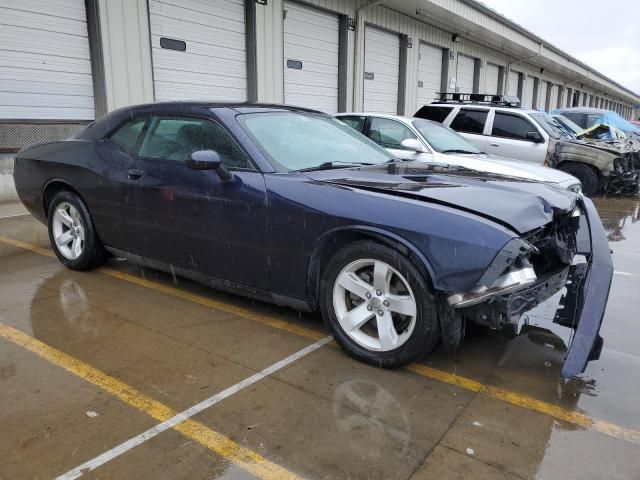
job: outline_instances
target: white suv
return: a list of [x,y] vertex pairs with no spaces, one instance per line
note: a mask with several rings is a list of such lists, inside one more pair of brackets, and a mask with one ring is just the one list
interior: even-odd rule
[[415,117],[438,121],[458,132],[474,143],[480,149],[490,154],[543,164],[546,159],[551,138],[557,140],[563,138],[566,134],[553,118],[543,112],[519,108],[477,104],[432,103],[423,107],[416,113]]

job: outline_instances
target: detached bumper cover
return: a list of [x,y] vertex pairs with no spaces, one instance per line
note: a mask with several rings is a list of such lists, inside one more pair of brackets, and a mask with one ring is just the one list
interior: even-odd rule
[[561,373],[566,378],[581,374],[589,361],[598,359],[603,345],[603,340],[599,333],[607,304],[613,273],[613,266],[607,236],[593,202],[587,198],[582,198],[582,205],[583,214],[578,235],[578,253],[585,255],[588,263],[575,266],[570,274],[571,283],[567,285],[567,292],[561,303],[562,307],[556,313],[555,322],[575,330]]

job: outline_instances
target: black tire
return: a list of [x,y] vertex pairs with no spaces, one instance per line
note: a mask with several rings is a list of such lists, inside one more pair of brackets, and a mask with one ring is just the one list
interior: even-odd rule
[[[52,200],[49,206],[47,223],[50,242],[54,251],[60,262],[70,269],[80,271],[93,269],[98,267],[105,263],[109,256],[103,245],[97,235],[88,210],[83,201],[74,193],[69,191],[64,190],[57,193]],[[53,225],[55,212],[59,205],[64,201],[75,208],[79,214],[80,221],[84,230],[84,244],[82,252],[76,259],[68,259],[61,251],[57,245],[54,236],[54,230]]]
[[566,162],[559,165],[558,169],[576,177],[582,183],[582,191],[584,195],[589,196],[595,195],[599,191],[600,179],[598,173],[591,167],[585,164],[570,162]]
[[[320,305],[323,317],[337,343],[342,346],[350,356],[369,364],[385,368],[397,368],[415,362],[434,349],[440,337],[440,330],[434,296],[425,278],[409,259],[389,247],[368,240],[354,242],[345,246],[336,252],[329,262],[323,273],[320,290]],[[333,296],[334,285],[339,275],[348,264],[361,259],[380,260],[388,264],[405,278],[415,297],[416,309],[416,322],[413,331],[405,342],[397,348],[389,351],[378,351],[367,349],[352,339],[341,327],[334,309]]]

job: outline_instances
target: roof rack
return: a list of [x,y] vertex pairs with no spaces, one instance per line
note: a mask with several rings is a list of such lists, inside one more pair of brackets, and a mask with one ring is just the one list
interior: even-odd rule
[[521,105],[520,99],[516,96],[512,96],[492,94],[469,93],[449,92],[438,92],[434,103],[440,104],[445,103],[469,103],[495,105],[509,107],[520,107]]

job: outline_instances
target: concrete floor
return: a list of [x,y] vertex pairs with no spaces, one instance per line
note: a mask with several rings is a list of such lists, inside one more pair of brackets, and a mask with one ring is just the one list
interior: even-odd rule
[[[331,343],[300,358],[194,415],[189,428],[177,425],[108,460],[82,478],[154,479],[281,478],[286,474],[307,478],[454,479],[640,479],[640,221],[640,199],[596,199],[610,239],[616,270],[604,326],[605,349],[600,360],[590,364],[582,379],[564,383],[558,379],[564,351],[557,335],[536,326],[511,341],[489,330],[471,334],[455,360],[440,349],[419,364],[403,370],[385,371],[354,362]],[[45,228],[15,205],[0,206],[0,325],[0,410],[0,479],[44,479],[57,477],[156,426],[163,420],[215,395],[308,346],[327,333],[318,315],[305,315],[213,291],[196,284],[114,260],[100,271],[81,273],[66,270],[42,248],[50,247]],[[547,305],[529,314],[529,324],[549,328]],[[29,337],[3,338],[14,329]]]

